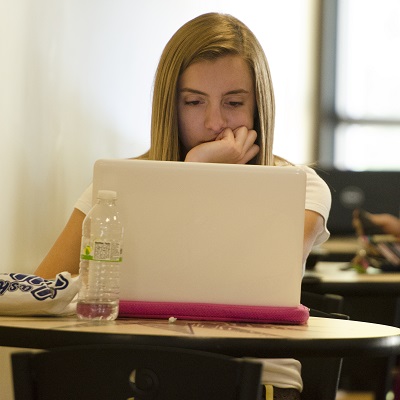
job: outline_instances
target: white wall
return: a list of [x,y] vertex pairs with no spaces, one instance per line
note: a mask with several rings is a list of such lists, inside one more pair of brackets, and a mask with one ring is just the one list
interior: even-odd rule
[[98,158],[135,156],[145,151],[149,144],[151,88],[155,68],[163,46],[180,25],[200,13],[211,11],[228,12],[242,19],[260,39],[268,56],[275,85],[277,102],[276,153],[298,163],[310,162],[310,137],[312,86],[310,82],[311,0],[267,0],[227,1],[205,0],[198,2],[183,0],[145,0],[0,0],[0,131],[2,140],[0,178],[1,188],[0,239],[1,271],[32,272],[46,253],[65,223],[78,196],[90,182],[93,162]]

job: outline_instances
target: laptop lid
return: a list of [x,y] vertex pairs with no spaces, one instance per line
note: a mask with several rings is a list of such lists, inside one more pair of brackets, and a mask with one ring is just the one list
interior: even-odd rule
[[269,167],[263,166],[173,162],[138,160],[99,160],[94,165],[93,196],[101,189],[116,190],[118,195],[117,201],[124,224],[123,262],[121,272],[120,300],[167,302],[181,302],[281,306],[296,306],[300,303],[306,175],[303,171],[295,167]]

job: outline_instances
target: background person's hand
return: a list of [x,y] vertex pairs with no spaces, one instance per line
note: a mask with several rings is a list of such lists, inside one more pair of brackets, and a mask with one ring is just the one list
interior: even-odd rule
[[379,234],[384,233],[393,235],[400,238],[400,219],[393,215],[387,213],[383,213],[375,214],[360,209],[356,209],[353,213],[353,220],[352,222],[357,234],[360,236],[364,235]]
[[400,219],[396,217],[393,215],[385,213],[381,214],[374,214],[368,213],[369,219],[375,224],[381,227],[382,230],[386,233],[394,235],[398,237],[400,237]]

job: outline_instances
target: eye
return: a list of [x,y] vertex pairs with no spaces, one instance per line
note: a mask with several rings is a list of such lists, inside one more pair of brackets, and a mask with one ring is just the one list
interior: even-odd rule
[[243,104],[243,102],[230,102],[230,105],[234,107],[242,106]]
[[194,106],[198,105],[199,103],[200,105],[200,101],[198,100],[194,100],[192,101],[185,101],[185,105]]
[[233,108],[235,108],[243,106],[244,103],[240,101],[228,101],[230,102],[225,103],[229,106]]
[[245,102],[245,99],[242,97],[244,96],[228,96],[224,98],[224,104],[226,107],[233,108],[238,108],[244,106]]

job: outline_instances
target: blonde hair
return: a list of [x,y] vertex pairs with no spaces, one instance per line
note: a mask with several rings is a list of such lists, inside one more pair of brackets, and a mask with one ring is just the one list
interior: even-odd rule
[[227,55],[238,55],[246,61],[253,76],[255,89],[257,107],[254,124],[254,128],[258,134],[257,143],[260,147],[259,153],[255,160],[255,164],[274,165],[274,158],[272,152],[274,130],[275,108],[273,89],[268,63],[262,48],[256,37],[242,22],[230,15],[215,13],[208,13],[193,19],[182,26],[172,37],[167,44],[161,56],[155,77],[153,95],[151,130],[151,146],[149,152],[141,157],[155,160],[176,161],[181,160],[177,109],[177,90],[179,77],[191,64],[204,60],[212,60]]

